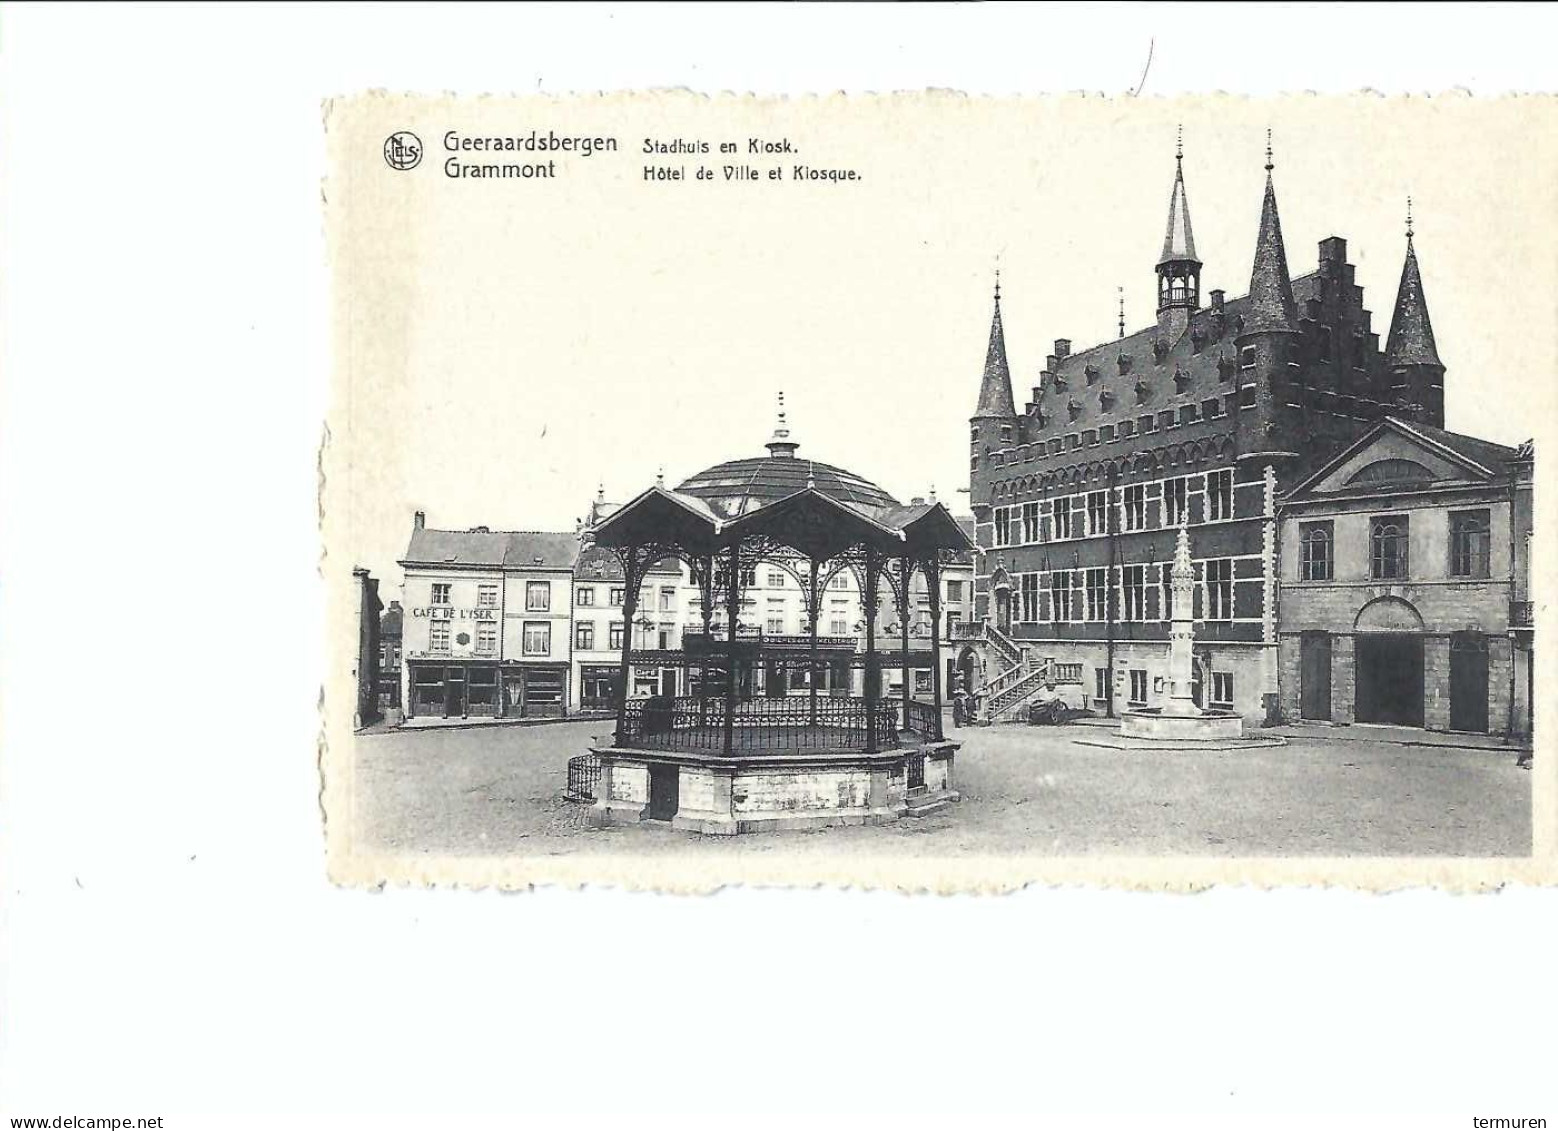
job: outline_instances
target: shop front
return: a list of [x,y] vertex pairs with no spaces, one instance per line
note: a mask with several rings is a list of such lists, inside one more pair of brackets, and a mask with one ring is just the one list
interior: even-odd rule
[[503,667],[503,713],[505,717],[560,718],[566,715],[568,671],[567,664],[531,664],[505,663]]
[[498,666],[496,661],[442,661],[408,660],[410,696],[407,706],[407,717],[471,718],[494,717],[500,714]]

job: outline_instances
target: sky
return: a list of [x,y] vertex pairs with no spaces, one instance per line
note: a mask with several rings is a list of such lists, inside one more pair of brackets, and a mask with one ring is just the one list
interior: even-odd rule
[[[679,95],[448,102],[377,97],[335,107],[328,123],[335,165],[327,185],[338,327],[336,439],[348,456],[345,542],[393,598],[414,509],[439,528],[571,529],[601,485],[613,502],[633,497],[663,472],[668,486],[723,460],[764,454],[782,389],[800,455],[853,469],[902,499],[935,491],[957,513],[967,512],[967,420],[977,398],[999,265],[1007,347],[1020,407],[1058,337],[1080,348],[1114,337],[1121,286],[1129,331],[1150,323],[1179,130],[1203,288],[1246,293],[1261,202],[1268,127],[1289,266],[1295,276],[1314,269],[1320,239],[1342,235],[1382,340],[1387,333],[1405,249],[1405,199],[1413,197],[1418,258],[1447,381],[1447,427],[1514,444],[1551,418],[1555,344],[1550,331],[1555,264],[1550,252],[1554,150],[1545,102],[1460,96],[1249,99],[976,98],[953,94],[779,100]],[[553,181],[451,181],[442,171],[448,129],[467,135],[547,133],[617,137],[618,152],[561,159]],[[644,157],[642,139],[789,139],[794,155],[722,159],[787,170],[783,182],[698,183],[692,171],[721,157]],[[422,168],[403,174],[384,165],[383,137],[410,128],[430,146]],[[788,179],[795,163],[856,170],[858,182],[816,184]],[[645,182],[645,163],[685,166],[685,182]]]

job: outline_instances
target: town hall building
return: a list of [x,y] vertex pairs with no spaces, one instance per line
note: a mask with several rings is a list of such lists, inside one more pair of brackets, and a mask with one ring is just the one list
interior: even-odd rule
[[1154,324],[1084,350],[1058,338],[1024,406],[1015,405],[998,286],[978,402],[970,423],[970,482],[978,546],[975,612],[983,626],[968,648],[968,670],[981,672],[984,719],[1013,718],[1050,682],[1102,715],[1163,704],[1172,595],[1169,579],[1178,528],[1188,530],[1194,573],[1194,696],[1203,707],[1230,710],[1256,726],[1279,718],[1279,501],[1328,460],[1387,416],[1434,429],[1443,427],[1445,367],[1425,342],[1427,311],[1410,242],[1401,299],[1384,349],[1340,236],[1321,240],[1313,270],[1290,275],[1269,148],[1248,294],[1203,293],[1181,153],[1177,154],[1165,238],[1156,265],[1158,309]]

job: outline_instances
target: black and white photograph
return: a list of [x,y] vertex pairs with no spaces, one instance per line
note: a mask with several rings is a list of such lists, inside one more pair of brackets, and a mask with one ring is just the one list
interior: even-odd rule
[[337,282],[338,401],[326,519],[332,581],[346,581],[355,701],[330,760],[350,809],[330,809],[341,875],[475,875],[462,869],[634,868],[638,883],[673,883],[662,856],[723,876],[795,874],[848,880],[853,866],[956,887],[935,865],[1000,858],[1019,876],[1096,866],[1129,885],[1128,858],[1184,861],[1186,883],[1230,858],[1377,884],[1427,861],[1489,861],[1467,879],[1516,876],[1533,850],[1535,417],[1547,389],[1523,379],[1552,349],[1519,329],[1543,316],[1554,267],[1522,233],[1546,214],[1538,181],[1504,175],[1552,160],[1539,103],[1384,99],[1190,100],[1129,107],[1102,99],[973,100],[935,94],[778,101],[661,96],[468,102],[369,95],[330,106],[329,220]]

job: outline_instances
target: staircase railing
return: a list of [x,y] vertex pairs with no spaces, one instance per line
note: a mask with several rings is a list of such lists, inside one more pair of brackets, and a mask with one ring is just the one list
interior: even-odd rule
[[1024,652],[1018,644],[995,626],[986,622],[985,627],[985,638],[1006,661],[1009,665],[1016,666],[1023,664]]
[[1021,678],[997,694],[990,696],[984,705],[985,721],[995,721],[1010,711],[1019,707],[1052,678],[1051,664],[1043,663],[1035,666]]

